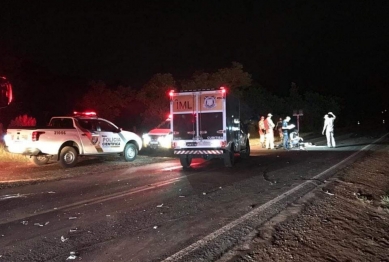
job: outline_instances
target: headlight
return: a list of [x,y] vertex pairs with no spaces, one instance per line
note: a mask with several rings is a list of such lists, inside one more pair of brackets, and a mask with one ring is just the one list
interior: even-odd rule
[[3,139],[6,144],[11,140],[11,139],[10,135],[6,135],[8,134],[4,135]]
[[161,147],[168,148],[170,148],[171,147],[172,135],[168,134],[170,135],[162,136],[158,137],[158,142],[159,142]]
[[149,143],[151,139],[149,135],[147,134],[143,134],[142,137],[145,144],[148,144]]

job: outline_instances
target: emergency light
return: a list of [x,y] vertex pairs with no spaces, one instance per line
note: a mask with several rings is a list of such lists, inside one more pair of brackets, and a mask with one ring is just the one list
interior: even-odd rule
[[96,112],[92,111],[79,112],[75,111],[74,110],[73,114],[79,116],[97,116]]

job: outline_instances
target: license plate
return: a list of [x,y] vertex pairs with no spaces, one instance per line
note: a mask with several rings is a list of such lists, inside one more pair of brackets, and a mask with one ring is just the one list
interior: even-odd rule
[[187,142],[186,145],[189,146],[197,146],[197,142]]

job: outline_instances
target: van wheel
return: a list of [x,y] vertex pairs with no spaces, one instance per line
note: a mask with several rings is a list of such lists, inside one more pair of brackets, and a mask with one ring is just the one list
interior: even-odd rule
[[248,158],[250,155],[251,149],[250,151],[250,146],[249,141],[246,142],[246,146],[245,150],[240,152],[240,156],[243,158]]
[[59,165],[64,168],[69,168],[74,167],[77,163],[78,158],[78,154],[75,148],[74,147],[66,146],[61,150],[59,160]]
[[192,161],[192,157],[187,155],[182,155],[184,156],[180,156],[180,162],[183,168],[185,169],[190,167]]
[[50,156],[48,155],[38,155],[34,156],[31,156],[30,159],[31,162],[38,166],[41,166],[47,164],[50,159]]
[[231,151],[226,150],[223,156],[224,163],[225,167],[232,167],[234,164],[234,153]]
[[123,153],[123,157],[125,161],[130,162],[135,160],[137,156],[138,152],[136,145],[130,143],[126,145],[124,150]]

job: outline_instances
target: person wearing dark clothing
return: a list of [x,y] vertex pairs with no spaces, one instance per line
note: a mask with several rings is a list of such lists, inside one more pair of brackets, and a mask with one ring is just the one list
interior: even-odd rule
[[279,119],[276,124],[275,130],[277,130],[280,140],[281,141],[283,141],[283,137],[282,122],[283,124],[282,118],[279,118]]

